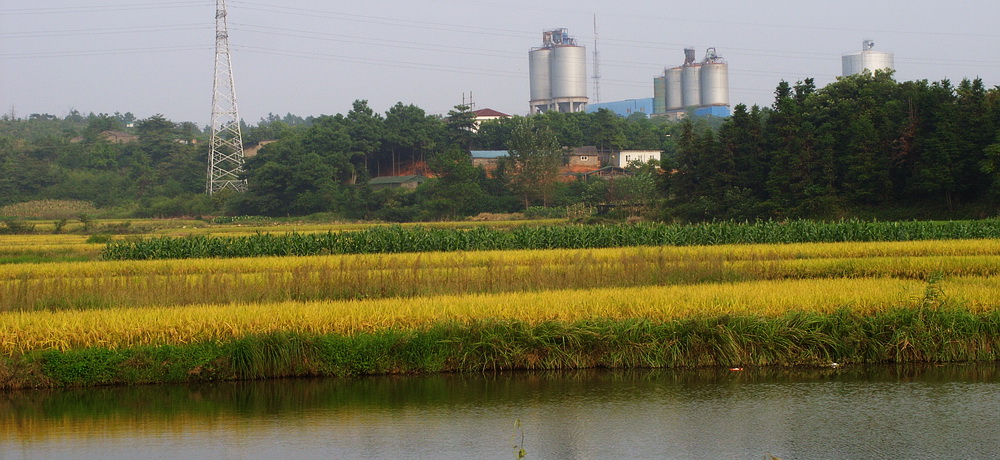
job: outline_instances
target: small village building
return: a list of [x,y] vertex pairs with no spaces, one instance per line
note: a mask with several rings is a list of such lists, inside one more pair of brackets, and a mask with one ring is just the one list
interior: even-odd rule
[[601,168],[583,173],[574,174],[580,180],[587,181],[593,178],[598,178],[606,180],[613,180],[618,178],[631,176],[633,173],[623,168],[615,166],[606,166]]
[[596,147],[592,146],[579,147],[574,148],[564,154],[564,165],[568,167],[571,172],[584,172],[602,167],[602,155]]
[[631,163],[637,161],[641,163],[647,163],[650,161],[660,162],[662,151],[658,150],[624,150],[611,153],[610,158],[609,165],[621,168],[625,168]]
[[483,168],[488,173],[495,171],[501,158],[509,156],[509,152],[506,150],[471,150],[471,159],[473,166]]
[[473,132],[477,132],[482,122],[507,118],[511,116],[489,108],[485,108],[471,112],[475,115],[474,124],[472,130]]

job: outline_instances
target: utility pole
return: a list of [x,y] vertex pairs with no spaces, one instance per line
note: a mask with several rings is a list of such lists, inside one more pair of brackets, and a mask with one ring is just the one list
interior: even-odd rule
[[225,189],[230,189],[241,192],[246,190],[246,180],[241,178],[244,161],[244,154],[239,114],[238,113],[228,38],[227,15],[225,0],[217,0],[216,23],[216,43],[213,106],[211,121],[211,151],[209,157],[207,184],[206,190],[209,195]]

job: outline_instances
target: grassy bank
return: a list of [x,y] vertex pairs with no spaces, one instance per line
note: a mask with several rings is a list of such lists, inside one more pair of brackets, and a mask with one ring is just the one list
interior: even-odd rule
[[204,340],[185,344],[109,347],[95,346],[63,351],[51,350],[9,355],[0,359],[0,388],[156,383],[308,376],[346,376],[350,375],[520,369],[621,368],[643,367],[662,368],[773,366],[890,363],[989,361],[1000,359],[1000,311],[974,313],[968,310],[921,306],[861,314],[844,308],[830,313],[789,312],[775,317],[742,314],[658,321],[643,319],[596,319],[529,323],[521,320],[445,321],[414,329],[391,328],[352,334],[320,334],[281,332],[248,335],[231,341]]

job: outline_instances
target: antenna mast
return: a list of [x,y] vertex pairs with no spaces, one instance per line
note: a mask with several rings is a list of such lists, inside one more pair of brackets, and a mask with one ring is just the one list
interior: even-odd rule
[[596,18],[596,12],[594,15],[594,39],[593,62],[593,77],[595,102],[600,104],[600,65],[598,47],[598,32]]
[[240,121],[238,113],[228,38],[225,0],[217,0],[216,25],[216,43],[213,106],[211,121],[211,151],[209,157],[207,184],[207,193],[211,195],[221,190],[230,189],[240,192],[246,190],[246,180],[240,177],[244,162],[244,154]]

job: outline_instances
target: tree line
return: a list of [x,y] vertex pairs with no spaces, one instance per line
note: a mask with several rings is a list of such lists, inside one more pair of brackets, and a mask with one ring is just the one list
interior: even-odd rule
[[980,79],[961,81],[956,87],[946,80],[938,82],[916,81],[896,82],[890,73],[877,72],[842,78],[818,90],[811,79],[792,85],[784,81],[777,87],[772,108],[736,106],[733,115],[716,130],[699,129],[687,123],[683,124],[676,153],[666,158],[664,167],[671,172],[663,177],[664,212],[671,217],[683,220],[782,218],[831,218],[853,216],[926,218],[956,213],[978,217],[993,216],[1000,191],[1000,89],[986,89]]
[[[40,198],[80,199],[136,216],[231,215],[297,216],[321,213],[347,218],[405,221],[458,218],[483,212],[504,213],[547,207],[582,205],[627,209],[658,219],[683,221],[860,217],[901,218],[992,216],[1000,194],[999,89],[986,89],[981,80],[896,82],[890,72],[844,77],[820,89],[810,80],[778,84],[772,107],[737,106],[729,119],[688,118],[679,122],[637,114],[624,118],[605,110],[589,113],[551,113],[489,121],[476,127],[469,107],[457,106],[445,116],[429,115],[417,106],[399,103],[380,114],[359,99],[346,114],[311,117],[269,115],[254,125],[243,124],[244,138],[248,143],[273,140],[246,161],[247,193],[204,195],[208,132],[190,123],[175,123],[158,115],[139,121],[129,114],[72,114],[62,119],[41,113],[24,119],[0,118],[0,205]],[[661,165],[633,165],[630,178],[561,182],[556,176],[564,148],[592,145],[602,150],[647,149],[664,151]],[[415,190],[370,188],[370,178],[415,173],[432,176]],[[472,165],[469,152],[474,149],[507,150],[510,155],[490,174]],[[101,133],[120,130],[135,134],[138,141],[119,143]]]

